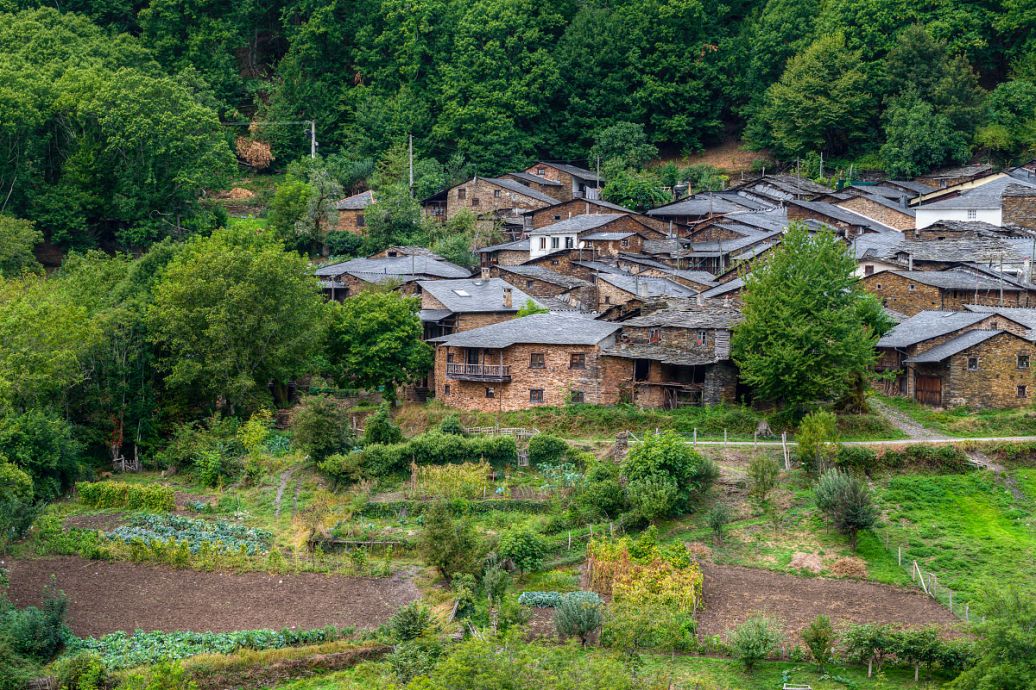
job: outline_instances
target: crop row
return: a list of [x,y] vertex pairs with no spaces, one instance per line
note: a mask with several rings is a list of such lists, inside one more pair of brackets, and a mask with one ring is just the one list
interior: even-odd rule
[[109,533],[110,537],[129,543],[140,541],[148,545],[158,542],[166,543],[172,540],[187,544],[191,553],[197,553],[204,543],[215,545],[222,551],[243,551],[249,555],[268,551],[274,537],[269,531],[221,521],[197,519],[165,514],[146,514],[132,517],[128,525],[119,527]]

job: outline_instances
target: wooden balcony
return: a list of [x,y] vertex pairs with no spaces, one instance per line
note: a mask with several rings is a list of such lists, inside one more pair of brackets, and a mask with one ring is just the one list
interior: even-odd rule
[[451,379],[458,380],[493,382],[507,382],[511,381],[510,366],[506,365],[478,364],[454,363],[446,363],[446,376]]

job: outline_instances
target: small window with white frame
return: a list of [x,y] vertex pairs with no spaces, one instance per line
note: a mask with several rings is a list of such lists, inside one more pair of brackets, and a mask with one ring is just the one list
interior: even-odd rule
[[967,219],[970,220],[976,220],[977,218],[977,210],[975,209],[968,209],[967,212]]

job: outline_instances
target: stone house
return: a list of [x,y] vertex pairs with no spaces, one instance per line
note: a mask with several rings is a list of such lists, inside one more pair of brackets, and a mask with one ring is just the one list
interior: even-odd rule
[[538,183],[544,189],[555,189],[553,193],[545,192],[558,201],[565,201],[573,199],[600,199],[600,191],[605,185],[605,180],[592,171],[577,166],[560,163],[551,163],[540,161],[518,173],[516,179],[526,180],[528,184]]
[[467,210],[479,217],[521,216],[524,212],[556,204],[556,199],[511,179],[497,178],[483,178],[477,177],[446,190],[444,219],[451,219],[463,210]]
[[903,231],[914,229],[916,224],[916,210],[910,206],[908,194],[896,188],[880,186],[866,187],[854,187],[847,188],[840,199],[832,201],[833,204],[884,226]]
[[960,167],[935,170],[916,178],[914,182],[924,185],[934,191],[972,182],[991,175],[993,171],[993,166],[986,164],[979,164]]
[[620,251],[637,253],[642,250],[644,239],[661,237],[658,231],[644,224],[630,214],[594,214],[573,216],[559,222],[533,229],[528,232],[530,243],[529,258],[537,258],[559,250],[586,248],[592,256],[617,256]]
[[633,217],[641,223],[661,233],[666,233],[666,224],[643,214],[639,214],[631,209],[599,199],[575,198],[546,207],[529,211],[524,214],[524,223],[526,231],[547,226],[580,215],[609,214],[625,214]]
[[969,304],[1015,307],[1026,307],[1036,303],[1030,296],[1031,288],[1012,280],[959,269],[940,271],[884,271],[861,278],[863,288],[877,296],[885,307],[908,316],[931,310],[962,310]]
[[659,278],[615,272],[598,272],[593,282],[596,288],[597,296],[596,311],[603,312],[613,305],[622,305],[633,299],[646,300],[652,298],[679,297],[694,297],[698,292],[667,278]]
[[830,188],[816,183],[811,180],[793,175],[778,174],[764,175],[759,177],[740,180],[730,185],[727,191],[731,191],[742,197],[773,206],[778,206],[791,200],[811,200],[834,191]]
[[424,249],[394,247],[368,258],[359,258],[319,267],[313,272],[319,279],[325,296],[339,301],[372,286],[395,284],[405,293],[412,294],[418,290],[417,281],[471,277],[470,271]]
[[629,366],[629,392],[631,401],[644,407],[659,407],[667,409],[688,405],[716,404],[735,401],[738,390],[737,368],[730,358],[731,329],[741,320],[740,310],[723,300],[666,299],[645,301],[638,316],[625,320],[614,344],[603,351],[606,356],[625,360]]
[[577,277],[556,272],[540,266],[521,265],[519,266],[495,266],[492,270],[492,274],[523,290],[528,294],[538,298],[562,298],[569,302],[569,297],[580,303],[591,305],[595,303],[593,283]]
[[530,301],[539,306],[534,297],[500,278],[469,278],[450,280],[418,281],[421,304],[420,316],[425,328],[425,340],[477,328],[514,318],[518,311]]
[[375,203],[374,194],[369,190],[335,202],[335,207],[338,213],[338,219],[334,230],[345,231],[357,234],[363,233],[366,226],[366,212],[368,207]]
[[1036,188],[1036,183],[1026,181],[1003,174],[993,177],[983,183],[951,193],[946,193],[930,201],[923,197],[921,202],[916,208],[916,226],[921,229],[941,220],[972,221],[982,221],[995,226],[1001,226],[1005,223],[1003,211],[1005,194],[1010,190],[1008,206],[1015,219],[1018,215],[1016,199],[1027,194],[1024,190]]
[[488,269],[498,265],[513,266],[521,264],[528,260],[530,256],[530,242],[528,238],[517,240],[489,246],[476,250],[476,254],[479,256],[481,269]]
[[789,222],[813,220],[835,229],[838,234],[850,240],[867,233],[884,233],[894,231],[894,227],[886,225],[842,207],[831,203],[819,201],[788,200],[787,205],[787,218]]
[[1036,231],[1036,188],[1019,184],[1011,184],[1006,187],[1002,196],[1002,224],[1007,225],[1014,225]]
[[[472,330],[436,338],[435,369],[435,395],[443,403],[451,407],[489,412],[525,409],[541,405],[558,406],[571,402],[614,404],[619,401],[620,372],[609,370],[609,362],[602,357],[601,350],[613,343],[620,324],[597,321],[579,315],[547,313],[527,316]],[[612,359],[611,367],[620,361]]]
[[886,393],[907,397],[927,405],[946,407],[965,405],[978,408],[1026,405],[1034,392],[1030,359],[1036,352],[1029,327],[1036,318],[1036,310],[1006,310],[1010,312],[1028,312],[1026,319],[1017,319],[998,312],[954,312],[936,311],[922,312],[899,324],[877,343],[880,358],[877,369],[895,376],[884,383]]
[[704,193],[695,195],[648,210],[646,215],[664,223],[687,227],[697,224],[704,220],[712,219],[720,216],[752,210],[739,202],[736,196],[727,196],[715,193]]
[[666,278],[697,291],[703,291],[719,285],[715,275],[704,271],[677,269],[646,257],[622,253],[616,261],[616,267],[631,274],[644,276]]

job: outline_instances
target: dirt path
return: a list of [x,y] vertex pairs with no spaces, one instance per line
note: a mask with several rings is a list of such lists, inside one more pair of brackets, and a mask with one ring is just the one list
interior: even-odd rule
[[867,403],[871,408],[882,416],[894,426],[912,439],[929,440],[946,439],[947,437],[925,427],[900,411],[875,398],[870,398]]
[[99,635],[115,631],[152,630],[229,631],[268,628],[312,629],[329,625],[373,628],[385,622],[399,607],[421,596],[410,576],[402,575],[390,578],[361,578],[304,573],[295,575],[271,575],[264,573],[235,574],[204,572],[122,562],[90,561],[73,556],[9,562],[10,596],[17,605],[38,604],[43,587],[54,577],[69,599],[69,625],[77,635]]
[[724,634],[757,612],[776,618],[789,636],[798,642],[800,632],[818,615],[828,615],[836,626],[840,622],[863,623],[896,623],[909,626],[939,625],[949,627],[958,623],[956,618],[933,600],[920,592],[862,581],[801,577],[759,569],[714,565],[703,565],[705,610],[699,614],[699,633],[703,635]]

